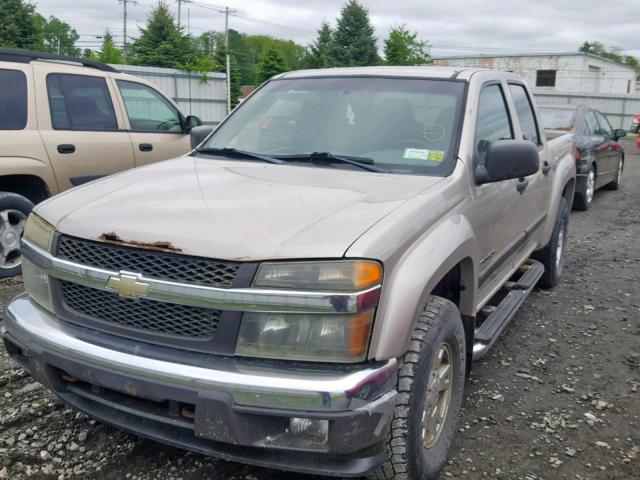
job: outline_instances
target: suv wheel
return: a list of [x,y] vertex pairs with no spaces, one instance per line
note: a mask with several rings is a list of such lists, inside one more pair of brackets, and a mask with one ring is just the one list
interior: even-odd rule
[[23,233],[27,217],[33,208],[33,203],[23,196],[14,193],[0,192],[0,278],[12,277],[19,274],[21,270],[21,263],[20,240]]
[[566,199],[561,197],[558,212],[551,239],[545,247],[534,254],[533,257],[542,263],[546,270],[537,284],[544,288],[552,288],[558,284],[564,267],[568,239],[569,209]]
[[452,302],[438,297],[431,297],[418,318],[408,351],[403,357],[398,377],[398,399],[385,447],[387,459],[382,467],[370,474],[369,478],[379,480],[418,480],[435,479],[446,461],[448,451],[455,433],[457,420],[463,397],[466,363],[465,333],[459,311]]
[[596,172],[592,164],[586,176],[586,181],[584,189],[575,192],[574,205],[575,209],[583,211],[589,210],[588,209],[592,203],[595,192],[596,180]]

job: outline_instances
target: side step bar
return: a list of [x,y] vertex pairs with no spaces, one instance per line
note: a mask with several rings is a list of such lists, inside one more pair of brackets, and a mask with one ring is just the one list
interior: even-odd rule
[[475,331],[473,351],[473,360],[479,359],[486,354],[508,324],[513,318],[520,307],[531,292],[544,272],[544,266],[539,262],[530,258],[527,262],[520,267],[520,272],[524,271],[521,277],[515,282],[508,281],[504,287],[509,290],[504,299],[495,307],[489,307],[491,312],[479,328]]

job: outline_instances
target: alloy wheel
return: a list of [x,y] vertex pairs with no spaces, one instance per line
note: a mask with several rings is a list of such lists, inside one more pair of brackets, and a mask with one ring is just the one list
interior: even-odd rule
[[22,236],[27,217],[23,212],[13,209],[8,209],[0,212],[0,269],[10,269],[20,265],[21,261],[20,244],[20,240]]
[[447,342],[440,344],[433,362],[426,394],[425,405],[422,416],[422,424],[421,437],[423,446],[426,450],[434,446],[439,438],[444,426],[450,404],[453,384],[453,356],[451,348]]

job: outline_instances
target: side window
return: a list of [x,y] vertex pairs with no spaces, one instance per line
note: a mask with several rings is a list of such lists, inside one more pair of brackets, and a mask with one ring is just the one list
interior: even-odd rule
[[540,137],[538,131],[538,127],[530,100],[524,86],[515,84],[510,84],[509,89],[518,117],[524,139],[540,145]]
[[505,100],[501,86],[496,84],[485,87],[480,94],[476,123],[475,146],[477,153],[482,155],[486,151],[489,144],[494,141],[504,139],[514,139],[509,115]]
[[599,135],[607,137],[611,137],[613,134],[613,130],[608,120],[599,112],[595,112],[598,121],[599,127]]
[[95,131],[112,130],[118,130],[117,122],[110,94],[105,79],[100,77],[62,74],[48,74],[47,79],[47,88],[53,129],[66,129]]
[[597,135],[600,127],[599,126],[595,116],[593,112],[588,112],[584,118],[584,123],[583,134],[588,136]]
[[182,133],[183,129],[179,113],[163,96],[153,89],[145,85],[133,82],[118,80],[117,83],[125,104],[130,124],[132,130],[154,132],[169,132]]
[[28,106],[27,99],[27,85],[25,73],[15,70],[0,69],[0,130],[21,130],[26,127]]

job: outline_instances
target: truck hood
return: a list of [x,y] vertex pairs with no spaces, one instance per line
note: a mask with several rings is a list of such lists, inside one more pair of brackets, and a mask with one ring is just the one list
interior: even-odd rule
[[149,243],[166,242],[183,253],[230,260],[259,260],[285,258],[341,257],[355,240],[380,219],[409,199],[443,179],[436,177],[383,174],[342,169],[265,164],[252,162],[183,157],[118,174],[69,191],[38,206],[35,211],[63,233],[87,239],[99,239],[105,235],[112,235],[124,241]]

